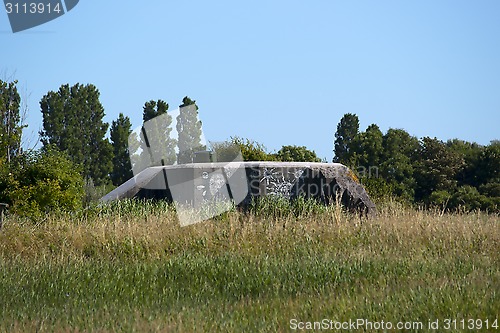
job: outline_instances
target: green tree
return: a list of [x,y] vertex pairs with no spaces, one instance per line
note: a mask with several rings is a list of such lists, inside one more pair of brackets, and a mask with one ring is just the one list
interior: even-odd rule
[[151,100],[145,103],[143,109],[143,122],[146,122],[159,116],[165,114],[167,114],[169,107],[168,103],[160,99],[157,101]]
[[23,126],[21,124],[20,106],[21,100],[17,87],[17,81],[9,82],[0,81],[0,158],[5,158],[9,163],[11,159],[20,153],[21,149],[21,139]]
[[240,146],[234,143],[230,139],[222,142],[210,142],[211,150],[215,153],[216,161],[219,162],[243,161],[243,157],[241,153]]
[[499,212],[500,206],[500,141],[494,140],[487,146],[484,149],[480,155],[476,170],[478,183],[479,184],[478,189],[482,195],[483,195],[488,199],[484,201],[483,209]]
[[229,140],[222,142],[211,142],[212,149],[215,151],[217,160],[221,162],[240,161],[276,161],[276,154],[268,153],[266,147],[262,144],[253,140],[241,138],[242,137],[234,136]]
[[356,162],[355,165],[360,172],[363,170],[371,170],[371,168],[378,168],[383,152],[383,135],[378,126],[372,123],[365,131],[360,133],[354,138],[352,148],[353,158]]
[[304,146],[297,146],[293,145],[293,146],[288,145],[282,147],[275,155],[276,160],[286,162],[321,162],[321,159],[317,157],[316,152],[309,150]]
[[190,163],[192,162],[195,150],[204,150],[205,148],[201,141],[202,129],[201,131],[202,123],[198,119],[198,107],[195,101],[186,96],[183,99],[182,103],[179,107],[179,113],[177,120],[176,128],[178,133],[178,150],[179,148],[178,161],[179,164]]
[[450,149],[450,150],[463,157],[465,163],[463,169],[458,172],[456,179],[459,186],[468,185],[476,187],[480,186],[480,179],[478,179],[478,171],[480,159],[485,147],[478,144],[465,141],[457,139],[448,140],[446,144]]
[[489,145],[484,148],[479,157],[477,169],[477,182],[479,185],[494,182],[500,183],[500,141],[494,140]]
[[481,195],[475,187],[469,185],[465,185],[457,188],[451,197],[450,201],[448,204],[449,208],[453,208],[455,209],[459,208],[466,211],[478,210],[482,208],[486,208],[485,203],[487,199],[485,196]]
[[99,100],[99,91],[93,84],[83,85],[77,83],[71,87],[67,84],[61,86],[57,92],[51,91],[44,95],[40,103],[43,119],[43,129],[40,133],[42,144],[47,145],[53,145],[61,151],[67,152],[70,159],[75,163],[81,163],[84,177],[92,178],[96,185],[106,184],[109,180],[109,174],[112,169],[112,146],[105,137],[109,125],[103,121],[104,109]]
[[253,140],[245,139],[235,136],[236,137],[231,137],[231,141],[233,145],[239,146],[244,161],[275,161],[275,156],[274,158],[273,154],[268,153],[266,147],[262,144]]
[[10,204],[10,210],[16,214],[32,218],[42,218],[47,212],[62,211],[73,211],[81,208],[83,195],[83,179],[80,172],[80,166],[70,161],[66,154],[58,151],[49,146],[45,146],[43,150],[24,153],[14,158],[11,164],[6,167],[1,168],[0,177],[0,200]]
[[379,174],[388,184],[392,190],[394,196],[401,198],[406,201],[413,202],[416,183],[414,176],[414,172],[413,161],[419,148],[419,142],[417,138],[412,136],[403,129],[389,129],[383,138],[383,153],[380,162]]
[[112,122],[110,133],[110,136],[113,148],[113,169],[110,175],[112,181],[115,186],[119,185],[130,179],[133,176],[131,163],[129,153],[128,143],[129,137],[132,132],[131,127],[131,123],[129,117],[120,113],[118,119]]
[[[145,103],[143,110],[143,130],[141,134],[141,142],[142,152],[141,160],[150,162],[146,166],[173,165],[177,159],[175,149],[177,144],[177,140],[171,137],[172,127],[172,117],[168,112],[169,105],[165,101],[161,100],[155,101],[152,100]],[[147,144],[144,135],[145,131],[147,138]]]
[[436,191],[446,191],[452,194],[456,189],[458,183],[456,179],[457,175],[464,168],[464,158],[458,153],[449,148],[445,143],[435,138],[424,137],[421,142],[421,146],[418,154],[419,158],[415,161],[415,178],[417,182],[415,197],[419,201],[428,202],[431,194]]
[[408,132],[403,129],[394,129],[390,128],[384,136],[383,146],[384,152],[382,159],[386,159],[391,155],[395,153],[399,153],[404,155],[408,157],[412,162],[417,158],[420,148],[420,144],[418,138],[414,136],[411,136]]
[[359,120],[356,114],[346,113],[341,119],[337,126],[337,130],[335,134],[334,149],[334,157],[333,162],[342,163],[352,167],[353,147],[354,138],[358,135],[359,127]]

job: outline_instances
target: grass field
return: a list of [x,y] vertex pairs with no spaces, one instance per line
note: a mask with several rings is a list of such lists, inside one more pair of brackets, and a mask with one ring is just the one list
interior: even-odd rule
[[[487,326],[500,319],[500,216],[480,213],[462,214],[443,214],[406,208],[393,203],[380,207],[377,218],[367,220],[348,214],[335,207],[319,208],[306,203],[298,208],[261,206],[248,213],[233,211],[207,222],[181,228],[171,207],[165,204],[122,202],[108,208],[94,209],[90,212],[64,216],[50,216],[36,224],[8,217],[0,234],[0,331],[16,332],[37,331],[61,332],[86,331],[109,332],[119,331],[212,332],[286,332],[303,323],[328,319],[340,322],[365,318],[372,322],[422,322],[424,330],[415,325],[405,332],[438,332],[427,329],[429,321],[439,320],[440,332],[462,331],[460,320],[481,319],[482,331],[500,331]],[[457,321],[447,331],[444,327],[446,318]],[[365,326],[355,331],[376,331]]]

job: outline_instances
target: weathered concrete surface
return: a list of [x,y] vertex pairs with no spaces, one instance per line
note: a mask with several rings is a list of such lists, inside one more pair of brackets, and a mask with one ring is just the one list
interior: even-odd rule
[[[102,198],[103,202],[117,199],[134,197],[173,200],[195,205],[199,201],[215,199],[224,188],[226,193],[241,206],[248,205],[254,197],[277,195],[292,199],[302,196],[316,199],[325,204],[331,204],[340,201],[345,207],[371,215],[376,212],[376,207],[352,171],[342,164],[334,163],[282,162],[236,162],[220,163],[195,163],[170,166],[152,167],[148,168]],[[173,190],[183,188],[182,195],[178,195],[178,191]]]

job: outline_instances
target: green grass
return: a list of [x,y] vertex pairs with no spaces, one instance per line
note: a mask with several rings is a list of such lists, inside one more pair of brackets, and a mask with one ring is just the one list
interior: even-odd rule
[[248,213],[232,211],[210,221],[183,228],[179,226],[172,208],[164,204],[132,202],[120,202],[110,207],[94,208],[84,213],[65,216],[50,216],[38,224],[9,217],[0,235],[0,331],[18,332],[33,331],[117,331],[290,332],[290,320],[319,321],[325,318],[344,321],[366,318],[372,321],[422,321],[426,326],[429,320],[460,319],[500,319],[500,223],[498,215],[474,214],[442,214],[411,209],[392,204],[380,208],[378,217],[368,220],[347,214],[336,207],[321,208],[307,202],[291,207],[254,206]]

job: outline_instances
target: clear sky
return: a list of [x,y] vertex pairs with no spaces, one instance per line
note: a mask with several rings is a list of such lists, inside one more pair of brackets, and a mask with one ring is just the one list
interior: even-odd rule
[[24,32],[12,34],[6,13],[0,12],[0,71],[14,73],[20,87],[29,91],[29,133],[37,132],[42,125],[39,101],[49,90],[57,90],[61,84],[92,83],[99,88],[109,124],[121,112],[130,117],[134,127],[141,125],[143,104],[148,100],[164,99],[175,109],[186,94],[197,101],[207,140],[220,141],[235,135],[260,141],[272,152],[284,145],[304,145],[330,161],[333,155],[333,136],[341,116],[349,112],[359,115],[362,130],[372,123],[379,125],[384,133],[390,128],[401,128],[418,137],[429,136],[444,140],[455,138],[486,144],[500,136],[500,0],[340,1],[327,0],[209,1],[111,1],[81,0],[74,9],[58,19]]

